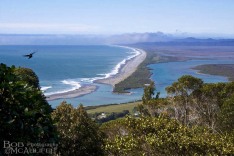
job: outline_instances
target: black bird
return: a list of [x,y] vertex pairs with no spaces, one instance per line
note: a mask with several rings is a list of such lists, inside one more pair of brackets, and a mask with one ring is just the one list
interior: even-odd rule
[[34,53],[35,53],[37,52],[32,52],[32,53],[26,55],[22,55],[25,57],[29,57],[27,58],[30,59],[32,58]]

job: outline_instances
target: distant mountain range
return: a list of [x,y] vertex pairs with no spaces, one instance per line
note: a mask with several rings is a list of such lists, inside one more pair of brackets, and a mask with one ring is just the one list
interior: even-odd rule
[[206,39],[199,39],[191,37],[187,38],[181,39],[177,39],[165,42],[139,42],[134,44],[139,45],[148,45],[165,46],[234,46],[234,39],[214,39],[210,38]]
[[45,35],[41,35],[31,34],[27,35],[23,34],[0,34],[0,45],[80,45],[103,44],[136,44],[141,45],[139,44],[149,45],[153,44],[154,45],[163,45],[168,46],[179,45],[184,46],[194,45],[198,45],[203,46],[201,45],[224,46],[234,46],[234,39],[214,39],[210,38],[206,39],[200,39],[191,37],[185,38],[174,36],[176,35],[167,34],[160,32],[154,33],[129,33],[117,35]]
[[171,41],[178,38],[170,34],[166,34],[161,32],[156,32],[158,33],[128,33],[119,35],[115,35],[109,36],[106,40],[107,43],[116,44],[127,44],[143,42],[166,42]]

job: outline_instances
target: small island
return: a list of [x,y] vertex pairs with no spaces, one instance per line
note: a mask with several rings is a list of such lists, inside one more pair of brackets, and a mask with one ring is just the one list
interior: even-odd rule
[[200,65],[193,68],[191,69],[198,70],[198,72],[203,74],[218,75],[228,77],[229,82],[230,81],[234,81],[234,64],[207,64],[203,65]]

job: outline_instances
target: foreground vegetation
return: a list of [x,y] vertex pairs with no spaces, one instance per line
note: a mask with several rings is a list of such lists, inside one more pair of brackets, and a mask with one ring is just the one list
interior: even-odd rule
[[198,127],[187,127],[178,123],[178,121],[165,118],[160,116],[156,118],[152,117],[143,117],[136,119],[129,117],[124,119],[118,120],[111,122],[105,124],[101,127],[107,136],[105,143],[104,149],[107,155],[123,155],[127,156],[130,155],[134,156],[143,155],[155,156],[168,155],[175,155],[179,156],[186,155],[230,155],[234,153],[233,146],[233,138],[229,137],[225,135],[218,135],[212,132],[207,129]]
[[39,82],[37,77],[33,71],[29,69],[17,68],[13,67],[8,67],[4,64],[0,64],[0,151],[0,155],[3,154],[4,141],[17,142],[28,142],[51,143],[57,141],[57,137],[51,116],[52,109],[45,99],[44,95],[40,92]]
[[[155,93],[156,89],[153,83],[144,88],[144,93],[142,97],[142,103],[138,103],[137,110],[141,116],[136,117],[129,115],[124,118],[122,117],[118,119],[100,124],[91,119],[82,105],[75,109],[71,104],[63,102],[53,111],[45,99],[38,84],[38,79],[34,72],[29,69],[11,67],[1,64],[0,69],[0,140],[1,144],[0,151],[0,155],[6,154],[10,154],[14,155],[16,153],[6,153],[6,147],[2,145],[4,141],[26,143],[53,143],[57,145],[53,152],[42,154],[45,155],[80,155],[84,156],[119,155],[130,155],[134,156],[147,155],[151,156],[174,155],[234,155],[234,82],[225,83],[207,84],[200,79],[187,75],[183,76],[167,88],[168,98],[160,98],[160,93]],[[41,155],[42,153],[28,153],[28,155]],[[15,152],[12,147],[10,151]]]

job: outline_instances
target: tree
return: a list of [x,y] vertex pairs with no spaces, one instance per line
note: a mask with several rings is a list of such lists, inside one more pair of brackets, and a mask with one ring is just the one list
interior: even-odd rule
[[19,67],[21,68],[15,68],[13,72],[14,72],[15,75],[22,81],[26,82],[30,85],[36,87],[34,88],[38,88],[40,87],[39,84],[39,80],[37,76],[31,69],[27,68],[23,68]]
[[197,121],[196,119],[197,124],[205,126],[210,128],[215,132],[219,131],[220,130],[227,130],[224,128],[222,128],[222,126],[226,127],[224,123],[224,119],[226,123],[230,121],[225,120],[227,119],[231,121],[233,119],[229,118],[232,116],[227,117],[229,116],[223,117],[227,115],[232,112],[232,107],[231,103],[226,102],[231,100],[232,95],[233,97],[234,91],[234,84],[233,82],[229,82],[227,83],[212,83],[204,84],[196,94],[193,94],[193,99],[195,112],[197,117]]
[[189,107],[191,107],[191,101],[192,97],[189,95],[192,95],[196,93],[202,87],[203,83],[204,82],[200,79],[189,75],[185,75],[181,77],[180,77],[177,82],[175,82],[170,86],[166,88],[166,90],[169,95],[171,100],[175,105],[175,109],[177,113],[177,118],[182,121],[182,123],[186,125],[189,124]]
[[218,126],[223,132],[227,132],[232,133],[234,134],[234,93],[232,96],[225,101],[221,108],[221,110],[218,115]]
[[[155,92],[156,88],[154,82],[149,83],[151,84],[145,86],[144,89],[144,93],[142,97],[142,101],[143,103],[138,106],[138,109],[141,114],[141,115],[146,116],[154,116],[155,114],[155,104],[154,106],[156,100],[160,98],[159,97],[160,93],[158,91],[156,95],[155,94]],[[153,96],[155,95],[155,97]]]
[[[27,79],[27,75],[24,75],[25,79],[22,78],[20,73],[14,73],[18,69],[13,66],[8,68],[5,64],[0,64],[0,147],[2,153],[3,147],[2,143],[5,140],[12,142],[21,142],[28,143],[26,142],[37,143],[50,143],[56,141],[55,129],[52,122],[50,115],[52,109],[50,105],[46,101],[44,96],[38,87],[32,85],[34,82],[28,83]],[[35,83],[38,82],[37,77],[35,77]],[[32,75],[36,75],[33,72]]]
[[56,109],[52,114],[52,117],[56,125],[59,137],[59,146],[58,151],[60,155],[79,155],[86,156],[103,155],[103,152],[101,147],[103,142],[103,137],[96,123],[95,123],[89,118],[87,113],[82,105],[81,105],[77,108],[72,108],[74,107],[70,104],[65,103],[67,102],[62,102]]
[[220,135],[212,133],[209,130],[198,127],[188,127],[181,124],[175,120],[170,119],[161,117],[157,118],[153,117],[143,117],[135,119],[135,118],[128,117],[126,118],[117,120],[103,124],[101,128],[105,133],[108,136],[106,137],[104,147],[106,155],[118,155],[125,156],[146,155],[150,156],[175,155],[177,156],[182,155],[232,155],[234,151],[233,146],[233,138],[229,137],[229,138],[225,135]]
[[226,84],[224,83],[217,83],[215,84],[211,83],[209,84],[204,84],[200,89],[198,93],[193,95],[193,99],[195,112],[198,119],[196,120],[197,124],[205,126],[210,128],[214,131],[216,130],[217,124],[217,115],[219,114],[220,110],[220,106],[221,106],[223,102],[223,98],[221,95],[222,90],[224,89]]
[[222,105],[226,100],[227,99],[231,97],[234,93],[234,81],[226,83],[225,84],[224,88],[220,91],[220,98],[221,96],[220,101],[220,107],[222,107]]
[[154,96],[155,87],[154,82],[151,82],[150,85],[144,87],[144,93],[142,97],[143,104],[147,104],[150,99],[151,101],[153,94]]

